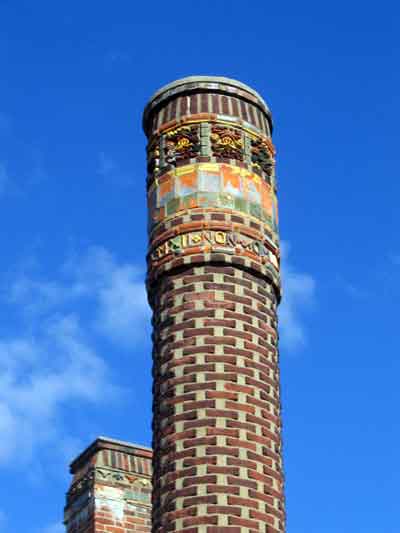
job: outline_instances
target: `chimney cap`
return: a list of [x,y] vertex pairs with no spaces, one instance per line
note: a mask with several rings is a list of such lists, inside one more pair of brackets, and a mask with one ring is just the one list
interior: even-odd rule
[[217,76],[189,76],[174,81],[165,85],[155,92],[145,107],[143,115],[143,130],[147,136],[149,132],[148,123],[149,117],[156,108],[160,107],[173,97],[175,97],[181,93],[190,94],[194,92],[205,92],[214,91],[221,94],[234,95],[258,106],[268,119],[272,132],[272,116],[269,107],[259,93],[247,85],[237,80],[225,77]]
[[112,450],[149,459],[152,457],[152,449],[147,447],[123,441],[101,436],[99,436],[71,462],[70,469],[71,475],[88,463],[92,457],[102,450]]

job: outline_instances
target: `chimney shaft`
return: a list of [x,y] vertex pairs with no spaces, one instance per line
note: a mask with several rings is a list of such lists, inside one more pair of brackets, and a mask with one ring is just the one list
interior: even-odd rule
[[274,147],[271,140],[272,118],[266,103],[254,90],[239,82],[225,78],[194,76],[171,83],[156,93],[145,109],[143,124],[148,139],[147,158],[147,178],[149,247],[147,285],[149,301],[153,310],[153,524],[152,533],[228,533],[251,532],[284,533],[285,527],[281,441],[280,394],[278,358],[277,307],[280,299],[279,248]]

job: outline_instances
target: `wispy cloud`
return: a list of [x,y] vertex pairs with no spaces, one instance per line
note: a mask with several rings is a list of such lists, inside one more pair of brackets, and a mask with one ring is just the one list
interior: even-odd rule
[[83,260],[77,259],[71,259],[66,267],[66,271],[71,273],[76,281],[74,288],[75,293],[85,293],[95,299],[96,305],[95,324],[97,331],[118,343],[128,343],[129,345],[143,338],[150,322],[150,313],[142,273],[138,267],[129,263],[118,264],[112,254],[100,247],[91,247]]
[[80,401],[95,402],[100,401],[103,395],[109,393],[111,397],[115,391],[112,385],[108,383],[106,366],[103,360],[89,344],[77,317],[73,315],[52,316],[43,329],[31,334],[8,339],[0,343],[0,430],[2,437],[0,444],[0,463],[6,463],[15,456],[30,461],[37,447],[58,441],[65,429],[58,417],[60,409],[68,402]]
[[[66,405],[89,404],[99,404],[105,399],[119,398],[120,389],[110,378],[111,373],[102,354],[97,349],[100,334],[120,346],[130,341],[142,342],[147,333],[146,326],[149,321],[149,311],[145,299],[144,285],[138,269],[132,265],[119,262],[112,254],[103,248],[89,248],[83,256],[76,255],[61,266],[57,278],[53,280],[36,279],[27,273],[19,274],[2,288],[1,295],[3,307],[8,306],[15,315],[20,315],[20,330],[0,342],[0,463],[7,464],[11,459],[29,462],[38,450],[49,449],[55,442],[60,453],[70,452],[76,445],[76,438],[63,423],[63,410]],[[15,330],[14,323],[10,329]]]
[[60,308],[74,309],[75,306],[87,301],[92,304],[92,311],[87,319],[92,330],[119,344],[121,343],[141,340],[147,333],[146,328],[150,322],[150,311],[147,301],[143,272],[135,264],[119,262],[106,248],[91,246],[83,256],[78,254],[71,255],[62,266],[56,280],[39,280],[22,273],[9,284],[8,299],[14,304],[20,306],[24,313],[31,316],[42,315]]
[[290,351],[295,351],[306,344],[307,334],[302,318],[302,314],[304,310],[314,303],[316,282],[310,274],[306,273],[298,272],[289,259],[290,246],[288,242],[282,242],[282,268],[283,298],[279,309],[280,327],[280,335],[282,347]]

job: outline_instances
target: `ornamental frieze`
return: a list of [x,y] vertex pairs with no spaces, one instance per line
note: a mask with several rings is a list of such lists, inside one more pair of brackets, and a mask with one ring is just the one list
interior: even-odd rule
[[191,124],[176,127],[164,133],[150,142],[147,151],[147,168],[148,176],[155,176],[167,166],[176,166],[182,161],[197,159],[201,156],[208,157],[211,163],[223,159],[234,160],[247,166],[259,174],[263,174],[265,179],[269,182],[274,170],[274,146],[269,138],[256,136],[252,133],[238,126],[232,127],[228,124],[216,122],[204,122],[200,124]]
[[269,259],[273,266],[278,269],[279,265],[276,255],[267,247],[263,241],[253,239],[236,232],[203,230],[195,232],[181,234],[166,241],[157,247],[150,255],[151,261],[158,261],[170,254],[180,254],[189,249],[201,247],[206,251],[217,248],[223,248],[225,253],[234,253],[240,250],[243,252],[249,252],[261,258]]
[[158,173],[160,166],[160,151],[158,142],[154,142],[148,145],[147,150],[147,170],[148,174]]
[[274,168],[274,159],[273,157],[274,153],[273,144],[264,139],[255,138],[251,140],[251,157],[252,167],[256,170],[261,171],[268,175],[269,177],[273,176]]
[[151,483],[150,480],[145,478],[123,472],[112,470],[108,470],[104,468],[95,468],[95,481],[106,481],[109,483],[121,485],[122,484],[128,485],[130,486],[135,485],[139,485],[143,487],[150,487]]
[[164,139],[163,154],[164,164],[168,165],[170,164],[174,164],[180,161],[197,157],[200,152],[200,142],[198,126],[184,126],[171,131],[165,134]]
[[229,159],[235,159],[242,162],[244,158],[244,145],[241,131],[225,127],[216,124],[211,127],[211,141],[212,153],[214,156]]

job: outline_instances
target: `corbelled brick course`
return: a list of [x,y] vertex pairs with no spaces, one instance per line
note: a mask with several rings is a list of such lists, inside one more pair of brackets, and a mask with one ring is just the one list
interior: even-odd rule
[[147,288],[153,314],[153,448],[153,533],[182,532],[188,533],[285,532],[285,523],[282,465],[277,322],[276,312],[280,297],[279,248],[274,150],[271,140],[272,120],[267,105],[256,92],[238,82],[222,78],[193,77],[176,82],[157,92],[144,111],[144,129],[149,139],[148,152],[149,243]]

